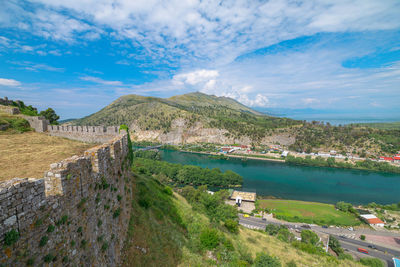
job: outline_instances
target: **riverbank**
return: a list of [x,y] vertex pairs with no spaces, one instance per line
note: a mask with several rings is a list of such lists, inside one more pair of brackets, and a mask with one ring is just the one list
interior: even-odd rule
[[229,154],[223,154],[212,152],[205,152],[195,151],[179,150],[175,150],[180,152],[189,153],[199,154],[208,155],[215,155],[213,156],[223,155],[229,158],[252,159],[250,160],[260,160],[267,161],[280,162],[284,163],[285,161],[286,160],[276,158],[278,159],[269,158],[261,156],[249,156],[245,155]]
[[244,179],[242,191],[257,192],[258,195],[271,196],[281,199],[293,199],[335,204],[336,202],[343,201],[355,204],[367,204],[373,202],[384,204],[396,203],[400,194],[400,175],[396,174],[377,172],[349,169],[282,164],[284,162],[278,162],[270,160],[257,160],[249,159],[245,161],[235,157],[227,159],[213,159],[208,156],[212,153],[198,152],[183,152],[176,150],[160,150],[161,158],[165,161],[172,163],[178,163],[184,165],[193,165],[211,169],[218,168],[222,171],[231,170],[241,175]]

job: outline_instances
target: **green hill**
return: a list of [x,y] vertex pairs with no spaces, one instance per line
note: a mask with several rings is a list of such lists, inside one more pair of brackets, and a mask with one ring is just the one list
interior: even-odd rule
[[[292,234],[285,228],[276,236],[269,235],[264,231],[255,231],[237,225],[236,209],[224,203],[228,192],[224,190],[216,192],[212,195],[208,194],[205,187],[201,186],[196,189],[190,186],[184,187],[178,187],[173,190],[159,181],[163,179],[163,174],[152,175],[143,169],[134,168],[135,178],[132,186],[134,198],[132,202],[132,215],[129,222],[128,237],[125,244],[123,266],[355,266],[363,266],[359,263],[352,260],[339,259],[324,252],[320,244],[313,246],[294,240]],[[262,258],[272,260],[276,265],[264,265],[260,263]]]
[[72,122],[77,125],[116,125],[125,124],[130,125],[134,122],[139,126],[141,130],[160,130],[165,133],[170,132],[172,123],[176,118],[184,119],[186,129],[192,126],[196,123],[201,123],[203,127],[210,128],[226,129],[232,135],[236,137],[245,136],[249,136],[251,139],[258,140],[266,135],[269,129],[281,128],[300,124],[300,121],[284,118],[273,117],[262,114],[249,108],[230,98],[224,97],[218,97],[196,92],[172,97],[167,99],[134,95],[129,95],[123,96],[98,112],[84,118]]
[[363,157],[375,158],[384,155],[392,155],[400,150],[400,129],[378,129],[362,125],[334,126],[315,121],[309,122],[271,116],[257,112],[228,97],[218,97],[197,92],[165,98],[149,97],[135,95],[127,95],[119,98],[96,113],[68,123],[74,125],[101,125],[105,126],[127,124],[135,133],[135,139],[168,143],[228,143],[232,144],[236,142],[246,144],[265,145],[280,144],[293,151],[303,152],[301,151],[314,152],[335,150],[344,155],[349,153]]

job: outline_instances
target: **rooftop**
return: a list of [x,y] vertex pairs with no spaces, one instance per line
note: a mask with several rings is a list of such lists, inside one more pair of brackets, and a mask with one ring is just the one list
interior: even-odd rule
[[250,192],[235,191],[237,190],[233,191],[232,196],[231,194],[231,199],[236,199],[238,197],[242,198],[243,201],[248,201],[255,202],[256,198],[256,193]]

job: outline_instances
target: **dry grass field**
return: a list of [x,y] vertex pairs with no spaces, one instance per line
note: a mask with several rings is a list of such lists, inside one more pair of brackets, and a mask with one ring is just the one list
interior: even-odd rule
[[49,169],[49,165],[52,163],[57,162],[74,155],[80,155],[87,149],[93,145],[58,137],[49,136],[45,134],[33,132],[29,132],[21,134],[4,134],[0,135],[0,181],[16,177],[24,178],[29,177],[33,177],[38,178],[43,177],[44,172]]

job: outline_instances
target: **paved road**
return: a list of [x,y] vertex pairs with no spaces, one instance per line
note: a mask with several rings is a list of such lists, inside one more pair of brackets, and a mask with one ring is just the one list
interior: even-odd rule
[[[376,249],[369,248],[368,245],[372,244],[358,240],[356,240],[349,238],[344,238],[336,234],[329,228],[324,228],[317,226],[312,226],[311,229],[317,232],[331,234],[337,238],[341,244],[343,248],[347,249],[355,253],[360,256],[366,256],[365,254],[359,253],[357,249],[360,247],[368,250],[370,256],[379,258],[384,261],[390,266],[394,266],[392,260],[392,256],[400,257],[400,249],[396,250],[376,245]],[[239,223],[244,226],[248,228],[255,229],[264,230],[267,224],[284,225],[290,228],[296,228],[305,229],[300,227],[303,224],[284,223],[265,221],[260,218],[252,217],[244,217],[240,213],[239,218]],[[375,232],[374,234],[379,234]]]
[[353,252],[355,254],[360,257],[368,257],[366,254],[358,252],[358,250],[357,249],[361,247],[362,248],[367,249],[368,253],[369,256],[381,259],[381,260],[385,261],[388,267],[394,267],[393,260],[392,261],[393,256],[389,255],[377,250],[374,250],[365,246],[356,245],[345,241],[339,240],[340,243],[343,249]]

